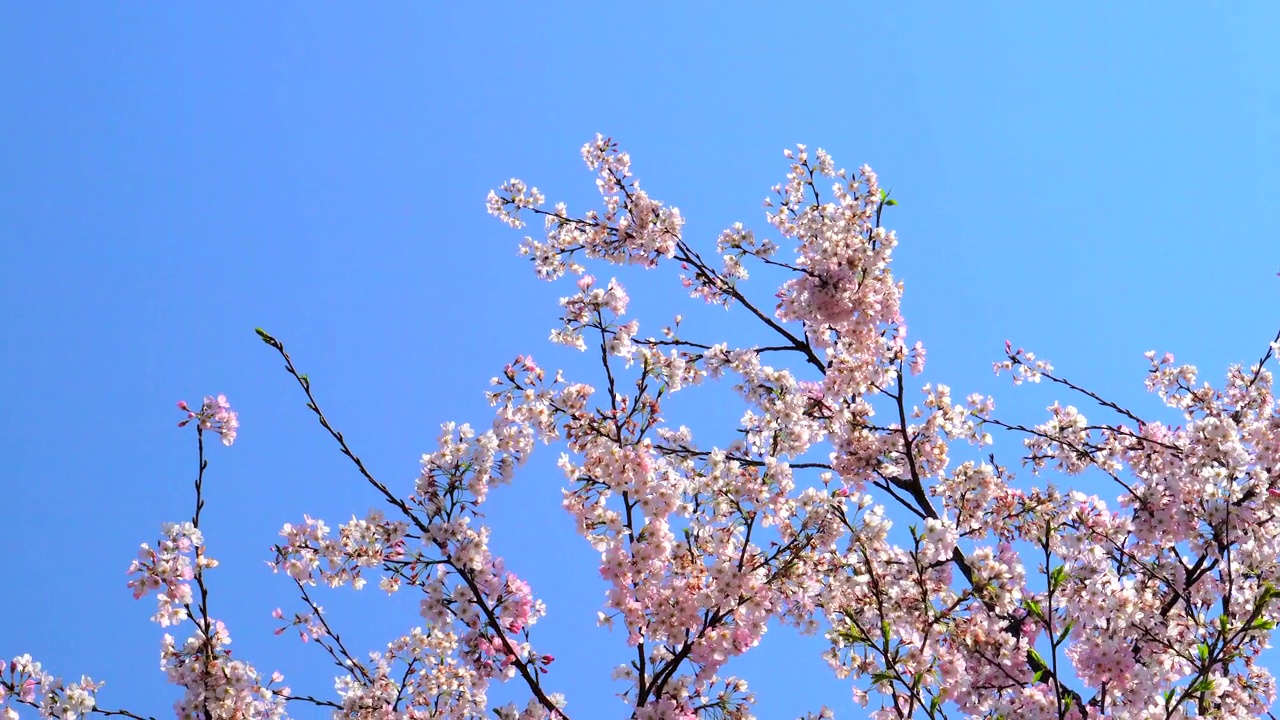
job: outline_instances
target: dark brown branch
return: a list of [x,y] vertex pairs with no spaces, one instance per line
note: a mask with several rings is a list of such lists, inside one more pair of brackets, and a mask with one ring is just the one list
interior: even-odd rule
[[[282,343],[260,328],[255,331],[265,343],[277,351],[286,364],[286,370],[298,383],[306,395],[308,407],[316,417],[319,423],[338,444],[341,451],[357,468],[366,481],[378,491],[388,503],[395,507],[427,537],[430,533],[428,525],[411,510],[407,504],[393,493],[370,473],[360,458],[351,450],[342,433],[334,429],[320,408],[312,392],[308,377],[298,372]],[[515,647],[516,643],[509,641],[493,609],[484,599],[484,594],[470,574],[450,561],[449,566],[467,586],[486,620],[486,624],[501,642],[501,647]],[[569,720],[568,716],[544,693],[536,676],[537,668],[531,670],[528,663],[517,656],[513,658],[513,664],[538,701],[553,717]]]

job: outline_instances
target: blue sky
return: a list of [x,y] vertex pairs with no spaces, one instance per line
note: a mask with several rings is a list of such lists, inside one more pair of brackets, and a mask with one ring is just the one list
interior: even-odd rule
[[[223,391],[241,412],[241,441],[212,451],[205,534],[223,566],[211,574],[213,614],[229,623],[238,655],[285,674],[295,690],[330,693],[333,674],[313,648],[271,635],[273,607],[293,608],[289,585],[263,565],[279,526],[309,513],[338,523],[376,502],[311,420],[279,363],[252,333],[260,325],[287,342],[332,417],[384,482],[407,489],[442,420],[486,422],[485,382],[519,352],[587,373],[583,359],[546,343],[564,287],[541,283],[514,251],[520,237],[484,214],[485,192],[515,175],[582,209],[595,192],[577,150],[598,131],[620,140],[650,193],[682,209],[690,238],[706,247],[734,220],[764,227],[760,202],[787,171],[780,150],[800,142],[829,149],[843,167],[870,163],[902,203],[886,220],[901,236],[895,272],[905,280],[907,322],[930,350],[927,380],[993,393],[1010,418],[1035,421],[1049,397],[1010,389],[989,372],[1006,338],[1036,351],[1082,385],[1145,409],[1143,350],[1169,350],[1218,379],[1229,362],[1256,360],[1280,322],[1278,87],[1277,6],[1263,2],[1226,5],[1087,4],[1046,10],[1021,4],[814,5],[657,3],[620,8],[571,3],[425,3],[365,7],[289,3],[188,6],[106,2],[71,6],[8,3],[0,7],[0,305],[0,450],[5,458],[0,523],[6,575],[0,598],[0,656],[29,651],[58,674],[107,679],[102,704],[163,716],[175,694],[157,670],[160,629],[148,622],[152,601],[132,601],[123,574],[139,543],[154,541],[160,523],[190,516],[194,438],[176,429],[175,401]],[[549,449],[492,502],[497,545],[551,609],[539,636],[558,660],[548,684],[568,694],[575,718],[619,716],[609,671],[624,660],[624,638],[593,627],[602,592],[592,553],[559,508],[560,477]],[[760,692],[762,717],[794,717],[827,701],[848,718],[861,717],[817,657],[818,643],[773,634],[740,670]],[[412,606],[368,592],[325,602],[366,649],[415,624]],[[640,317],[662,322],[684,305],[672,276],[639,279]],[[677,421],[711,424],[716,407]]]

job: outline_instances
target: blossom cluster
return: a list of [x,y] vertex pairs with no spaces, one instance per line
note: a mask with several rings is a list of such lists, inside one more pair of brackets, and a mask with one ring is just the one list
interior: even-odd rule
[[167,674],[169,682],[184,689],[184,694],[174,705],[175,716],[181,720],[224,719],[279,720],[286,717],[286,698],[289,692],[287,687],[271,687],[284,679],[279,673],[274,673],[265,681],[250,663],[234,658],[227,647],[232,641],[223,622],[203,618],[197,622],[195,632],[180,644],[171,634],[163,636],[161,669]]
[[239,425],[238,415],[230,406],[225,395],[220,395],[214,396],[206,396],[199,410],[192,410],[186,401],[179,401],[177,405],[179,409],[187,413],[187,417],[179,423],[179,427],[183,427],[194,420],[200,429],[217,433],[220,437],[223,444],[229,446],[235,441]]
[[75,682],[67,683],[44,670],[40,662],[34,661],[28,653],[14,658],[0,669],[0,716],[7,720],[17,720],[20,716],[10,701],[37,708],[42,718],[61,720],[72,720],[93,712],[96,706],[96,693],[105,683],[95,682],[86,676]]
[[193,562],[192,555],[203,546],[203,534],[191,522],[179,523],[166,523],[162,528],[162,536],[154,550],[147,544],[142,544],[137,558],[129,565],[128,574],[134,576],[127,582],[136,600],[151,592],[156,592],[158,610],[151,620],[165,627],[177,624],[188,618],[193,596],[191,583],[195,577],[196,564],[208,568],[217,567],[217,561],[201,552]]
[[583,146],[582,155],[589,168],[597,174],[596,184],[603,201],[603,210],[590,210],[580,218],[571,218],[565,204],[557,204],[552,211],[540,210],[545,198],[536,188],[530,189],[522,181],[513,179],[488,195],[489,212],[513,227],[524,227],[521,211],[532,211],[544,217],[546,234],[544,241],[526,237],[520,252],[532,258],[539,276],[549,279],[560,277],[568,270],[580,275],[583,267],[568,257],[580,251],[590,258],[604,259],[616,263],[654,267],[661,258],[670,258],[675,254],[684,222],[677,208],[667,206],[649,197],[632,175],[629,155],[619,151],[613,139],[597,135],[594,141]]

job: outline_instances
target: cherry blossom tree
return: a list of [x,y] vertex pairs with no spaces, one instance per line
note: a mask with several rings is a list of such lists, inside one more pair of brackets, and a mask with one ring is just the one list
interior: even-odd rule
[[[484,428],[446,422],[413,487],[392,487],[376,479],[330,420],[281,341],[259,329],[260,338],[279,355],[317,420],[383,503],[383,509],[334,528],[311,516],[283,526],[271,563],[296,589],[297,610],[274,612],[282,630],[296,629],[340,668],[335,694],[299,694],[229,653],[227,627],[209,615],[207,573],[217,567],[200,534],[206,433],[232,444],[239,424],[224,396],[206,398],[198,410],[178,404],[195,428],[200,461],[192,520],[165,526],[155,548],[145,544],[130,569],[134,597],[155,596],[160,626],[190,626],[186,640],[164,635],[161,667],[184,693],[174,709],[182,719],[283,718],[292,703],[328,708],[335,718],[566,719],[574,715],[534,631],[545,609],[528,582],[491,551],[482,509],[492,489],[512,481],[536,445],[558,443],[565,484],[563,506],[598,556],[606,590],[598,621],[617,630],[616,677],[634,719],[752,718],[754,695],[728,664],[757,646],[771,622],[826,636],[826,663],[850,686],[856,718],[1250,718],[1270,715],[1276,682],[1259,660],[1280,615],[1280,416],[1266,365],[1280,350],[1280,334],[1252,366],[1234,365],[1216,386],[1167,354],[1150,353],[1145,383],[1174,421],[1145,417],[1075,384],[1034,353],[1008,345],[994,370],[1018,383],[1049,383],[1065,396],[1040,423],[1022,424],[997,415],[993,398],[911,380],[925,369],[925,345],[908,335],[891,261],[898,238],[881,224],[892,200],[868,166],[847,174],[822,150],[789,150],[789,172],[765,204],[773,241],[735,223],[706,248],[684,237],[681,212],[642,191],[625,152],[601,136],[582,149],[603,200],[601,207],[576,214],[514,178],[488,196],[488,211],[514,228],[541,227],[519,247],[542,279],[572,281],[551,340],[599,357],[594,385],[546,370],[525,354],[504,368],[487,393],[494,417]],[[771,340],[736,348],[716,337],[686,338],[679,316],[655,332],[632,317],[624,285],[592,275],[611,265],[677,268],[691,297],[739,312]],[[420,602],[419,626],[365,656],[348,648],[314,597],[316,586],[361,588],[372,581],[385,593],[410,593]],[[63,682],[23,654],[0,672],[0,704],[7,720],[31,706],[43,717],[69,719],[88,714],[146,717],[97,705],[100,681]],[[730,385],[745,407],[731,443],[707,444],[663,410],[675,393],[696,393],[709,384]],[[520,686],[528,702],[494,707],[487,695],[494,680]],[[766,303],[747,285],[755,270],[786,278]],[[1113,492],[1104,497],[1071,489],[1085,473],[1106,478]],[[1021,442],[1003,462],[992,451],[993,431]],[[807,717],[834,717],[824,706]]]

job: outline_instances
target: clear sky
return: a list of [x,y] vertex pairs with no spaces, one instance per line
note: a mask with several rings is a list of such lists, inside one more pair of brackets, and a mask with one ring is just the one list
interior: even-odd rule
[[[157,670],[160,633],[151,600],[133,602],[123,574],[139,543],[154,541],[161,522],[189,518],[196,453],[173,402],[223,391],[241,412],[240,441],[212,449],[205,527],[211,553],[224,564],[210,575],[212,613],[231,627],[237,653],[267,672],[279,668],[295,690],[331,695],[333,673],[313,647],[273,634],[272,608],[297,608],[288,583],[264,566],[279,526],[309,513],[336,524],[376,502],[312,421],[279,363],[252,333],[260,325],[287,342],[332,418],[385,483],[407,491],[443,420],[487,423],[486,382],[518,353],[533,353],[547,365],[584,369],[584,360],[545,342],[566,287],[541,283],[514,251],[520,236],[484,214],[485,192],[515,175],[582,209],[595,190],[577,150],[598,131],[619,139],[652,195],[682,208],[690,240],[706,248],[734,220],[764,227],[760,202],[787,171],[781,150],[798,142],[829,149],[843,167],[870,163],[901,203],[886,220],[901,236],[896,272],[906,282],[906,320],[931,351],[925,380],[992,393],[1011,417],[1036,422],[1049,398],[1014,390],[990,375],[1005,338],[1047,357],[1077,382],[1145,409],[1143,350],[1169,350],[1218,379],[1229,362],[1256,360],[1280,323],[1280,141],[1280,4],[1083,3],[1046,10],[1023,3],[626,3],[440,3],[353,5],[295,3],[159,4],[101,2],[0,4],[0,438],[1,656],[30,652],[56,673],[107,680],[101,703],[163,717],[176,693]],[[558,659],[547,684],[567,694],[574,718],[619,717],[610,670],[626,660],[625,636],[594,628],[603,589],[592,552],[559,508],[560,477],[550,448],[491,502],[496,546],[550,606],[538,637]],[[774,632],[740,669],[760,693],[760,717],[790,719],[827,701],[845,718],[862,717],[816,655],[822,643],[791,638]],[[339,625],[366,650],[417,623],[412,604],[367,591],[326,597]],[[683,305],[675,279],[647,278],[660,298],[639,316],[660,323]],[[1018,451],[1012,438],[997,438],[1008,458]]]

